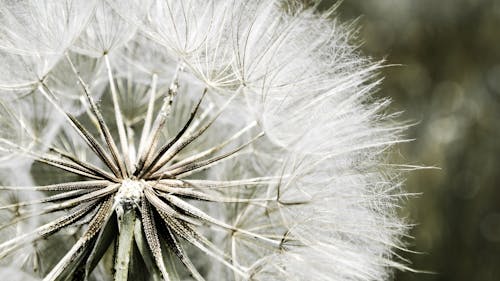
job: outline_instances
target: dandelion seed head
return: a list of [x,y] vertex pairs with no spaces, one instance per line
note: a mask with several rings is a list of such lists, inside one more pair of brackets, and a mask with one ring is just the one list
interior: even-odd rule
[[[354,27],[331,19],[333,10],[325,14],[297,4],[288,6],[281,1],[85,1],[52,0],[48,5],[34,1],[10,2],[0,9],[2,27],[0,31],[0,61],[5,67],[0,72],[0,157],[2,198],[0,208],[0,259],[6,270],[15,270],[49,281],[70,278],[89,280],[122,280],[140,278],[154,280],[388,280],[393,268],[406,269],[395,257],[394,249],[402,249],[401,237],[407,228],[396,212],[401,200],[401,175],[385,163],[393,145],[404,140],[400,137],[406,126],[395,121],[398,115],[388,113],[389,101],[372,97],[380,83],[377,73],[382,64],[362,57],[353,45]],[[61,246],[50,253],[47,249],[56,244]],[[22,250],[28,251],[21,257],[14,254]]]

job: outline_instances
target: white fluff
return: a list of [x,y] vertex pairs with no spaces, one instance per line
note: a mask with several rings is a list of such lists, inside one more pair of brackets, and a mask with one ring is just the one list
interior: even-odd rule
[[[396,213],[401,197],[401,176],[386,164],[390,147],[403,140],[400,135],[406,127],[394,121],[398,114],[387,114],[388,100],[372,97],[381,81],[377,75],[380,64],[362,56],[353,43],[355,33],[352,26],[332,19],[333,10],[324,14],[285,1],[147,0],[60,1],[0,1],[0,75],[1,101],[0,167],[4,167],[15,156],[26,154],[22,149],[12,150],[8,143],[14,142],[27,151],[43,152],[49,144],[65,144],[76,150],[75,154],[99,165],[98,160],[88,156],[83,143],[69,133],[70,127],[49,103],[40,109],[47,114],[30,113],[28,109],[41,107],[34,97],[20,104],[15,98],[27,93],[39,97],[39,80],[43,79],[65,110],[72,112],[91,124],[86,114],[88,108],[75,76],[65,59],[67,53],[75,62],[77,69],[100,103],[105,119],[114,122],[104,58],[111,62],[127,131],[132,141],[131,156],[138,148],[140,130],[146,115],[149,92],[154,82],[159,99],[177,77],[179,88],[162,140],[167,140],[179,131],[204,88],[209,88],[203,110],[209,118],[229,100],[234,98],[211,129],[178,155],[179,160],[223,142],[249,124],[256,124],[229,145],[227,150],[241,145],[261,130],[265,135],[242,152],[204,171],[202,177],[209,180],[241,180],[259,177],[273,177],[272,183],[254,190],[229,188],[216,190],[216,194],[243,199],[276,198],[268,202],[244,206],[206,202],[193,203],[207,213],[227,223],[258,234],[279,237],[280,246],[267,247],[242,234],[217,231],[214,227],[200,227],[200,232],[245,272],[239,275],[228,266],[192,247],[187,249],[191,259],[207,280],[244,280],[244,276],[256,280],[351,280],[361,281],[390,279],[392,268],[406,269],[394,257],[394,249],[402,247],[401,238],[407,227]],[[14,272],[9,268],[0,268],[1,272]],[[38,126],[49,120],[52,125]]]

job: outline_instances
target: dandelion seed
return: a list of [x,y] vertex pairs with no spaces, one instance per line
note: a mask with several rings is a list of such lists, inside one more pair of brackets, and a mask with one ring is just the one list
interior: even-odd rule
[[[0,246],[1,271],[55,280],[384,280],[390,275],[390,268],[406,269],[392,258],[406,227],[395,213],[400,198],[397,172],[384,165],[386,152],[393,144],[403,141],[399,135],[405,126],[394,124],[394,116],[384,114],[388,102],[370,97],[380,81],[374,79],[379,65],[360,57],[351,44],[351,27],[337,23],[309,8],[284,5],[279,1],[94,1],[82,4],[67,0],[57,0],[44,5],[37,2],[1,3],[0,59],[5,72],[0,99],[0,159],[3,171],[0,209],[2,238]],[[17,17],[32,26],[41,25],[35,37],[30,36]],[[47,44],[31,46],[27,43],[39,40]],[[80,11],[88,11],[82,17],[74,14]],[[33,13],[23,14],[25,5]]]

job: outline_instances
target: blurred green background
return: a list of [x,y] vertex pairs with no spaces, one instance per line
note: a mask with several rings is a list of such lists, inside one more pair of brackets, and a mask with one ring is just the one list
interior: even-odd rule
[[432,274],[398,272],[395,279],[399,281],[421,280],[458,281],[489,281],[500,280],[500,61],[500,0],[345,0],[337,11],[344,21],[359,17],[360,38],[364,43],[361,49],[364,53],[377,59],[385,58],[388,64],[402,64],[384,69],[385,80],[379,95],[392,97],[394,110],[404,110],[403,119],[419,122],[407,132],[409,137],[417,140],[399,147],[400,152],[406,163],[441,167],[441,170],[423,170],[410,173],[406,186],[409,191],[424,194],[410,199],[404,213],[416,225],[410,233],[415,239],[409,240],[409,249],[423,253],[419,254],[404,253],[413,268],[436,272]]

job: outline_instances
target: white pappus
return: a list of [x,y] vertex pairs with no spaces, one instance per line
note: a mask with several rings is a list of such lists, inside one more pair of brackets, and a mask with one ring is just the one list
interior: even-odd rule
[[407,269],[394,251],[404,249],[401,240],[408,226],[396,214],[402,197],[400,172],[387,162],[392,147],[401,141],[406,125],[396,121],[397,114],[386,113],[390,101],[373,96],[381,81],[376,75],[382,64],[361,56],[355,44],[355,25],[338,23],[334,18],[335,7],[321,13],[315,8],[294,1],[138,0],[26,0],[20,1],[0,0],[0,275],[8,274],[20,280],[206,280],[389,280],[393,268]]

